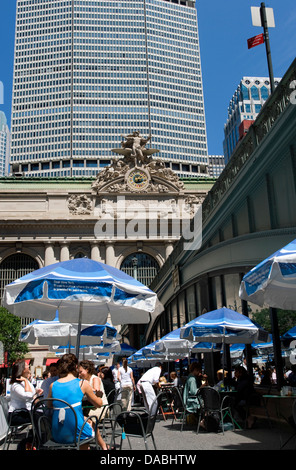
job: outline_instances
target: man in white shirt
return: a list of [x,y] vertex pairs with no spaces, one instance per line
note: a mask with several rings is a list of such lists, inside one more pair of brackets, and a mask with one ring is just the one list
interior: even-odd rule
[[156,397],[156,394],[153,386],[157,385],[159,381],[160,375],[162,371],[162,363],[156,363],[155,367],[151,368],[145,373],[143,375],[139,381],[139,383],[143,390],[144,394],[144,401],[147,412],[149,412],[152,404]]

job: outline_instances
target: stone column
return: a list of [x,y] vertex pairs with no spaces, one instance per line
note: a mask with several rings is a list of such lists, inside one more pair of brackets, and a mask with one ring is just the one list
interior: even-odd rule
[[97,241],[95,241],[91,243],[91,259],[95,261],[102,262],[102,260],[101,256],[99,242]]
[[60,243],[60,262],[64,261],[68,261],[70,259],[69,248],[69,243],[65,241],[61,242]]
[[45,250],[44,265],[47,266],[51,264],[55,263],[54,248],[54,243],[50,241],[49,242],[45,242]]
[[105,242],[106,248],[106,253],[105,262],[107,265],[114,266],[115,264],[115,257],[114,246],[113,242]]
[[165,254],[166,260],[172,252],[173,250],[173,244],[171,243],[167,243],[165,246]]

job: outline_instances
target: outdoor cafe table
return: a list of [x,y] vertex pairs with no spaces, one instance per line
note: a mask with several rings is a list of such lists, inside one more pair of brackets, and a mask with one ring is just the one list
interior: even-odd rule
[[[271,428],[272,426],[270,417],[267,406],[270,401],[274,403],[275,407],[276,415],[278,423],[279,434],[280,444],[280,450],[284,447],[288,441],[282,444],[282,439],[279,425],[281,420],[283,420],[291,426],[289,422],[289,417],[292,416],[292,410],[293,402],[296,398],[296,395],[276,395],[266,394],[262,396],[264,401],[264,405],[266,413],[270,426]],[[282,411],[281,405],[286,404],[288,400],[292,400],[290,407],[289,405],[290,414],[289,416],[285,416]]]

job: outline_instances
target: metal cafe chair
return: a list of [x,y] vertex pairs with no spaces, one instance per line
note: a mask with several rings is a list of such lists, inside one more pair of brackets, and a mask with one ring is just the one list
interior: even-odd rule
[[7,429],[3,446],[3,450],[8,450],[11,443],[15,441],[21,432],[23,432],[26,428],[27,432],[27,436],[32,427],[32,422],[29,414],[28,422],[23,424],[17,425],[12,425],[13,417],[25,410],[16,410],[9,414],[9,407],[7,399],[5,396],[0,396],[0,403],[3,416],[5,421],[6,421]]
[[130,449],[132,449],[131,440],[130,438],[137,438],[142,437],[145,445],[145,449],[148,450],[148,438],[151,438],[155,450],[157,450],[156,444],[153,433],[161,402],[163,398],[163,394],[161,391],[156,397],[150,406],[149,413],[145,412],[140,413],[135,411],[125,411],[119,414],[116,418],[112,438],[112,446],[115,446],[115,441],[117,437],[120,437],[119,449],[121,450],[123,440],[127,437]]
[[[32,421],[34,432],[34,443],[38,451],[39,450],[80,450],[81,445],[92,445],[96,450],[100,448],[97,441],[97,435],[96,431],[97,427],[97,419],[94,415],[90,418],[95,422],[95,428],[93,437],[86,439],[82,439],[82,433],[87,421],[85,421],[77,437],[77,428],[78,420],[75,408],[65,401],[60,399],[47,398],[36,401],[33,405],[32,410]],[[61,443],[54,440],[52,434],[53,401],[55,406],[60,405],[59,409],[64,411],[65,417],[63,426],[67,427],[67,422],[70,423],[69,428],[69,443]],[[61,416],[61,420],[63,423],[63,419]]]
[[205,387],[201,387],[198,392],[198,396],[200,397],[201,407],[201,412],[199,415],[197,434],[199,432],[201,420],[204,419],[206,423],[213,417],[217,416],[217,424],[218,422],[217,431],[221,429],[224,435],[224,424],[226,416],[229,417],[234,430],[235,428],[235,423],[232,414],[229,397],[227,395],[222,398],[217,390],[212,387],[207,386]]

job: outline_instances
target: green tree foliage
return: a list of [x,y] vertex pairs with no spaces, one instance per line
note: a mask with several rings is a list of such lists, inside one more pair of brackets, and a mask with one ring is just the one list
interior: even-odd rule
[[11,364],[20,358],[23,358],[28,351],[28,347],[27,343],[19,342],[19,335],[22,328],[21,323],[21,319],[12,314],[2,307],[0,307],[0,341],[2,341],[4,347],[4,351],[8,353],[8,360],[10,364]]
[[[289,310],[285,310],[277,309],[277,313],[279,330],[280,336],[286,332],[293,327],[296,326],[296,311]],[[268,308],[254,312],[250,318],[259,324],[269,332],[271,333],[270,313]]]

